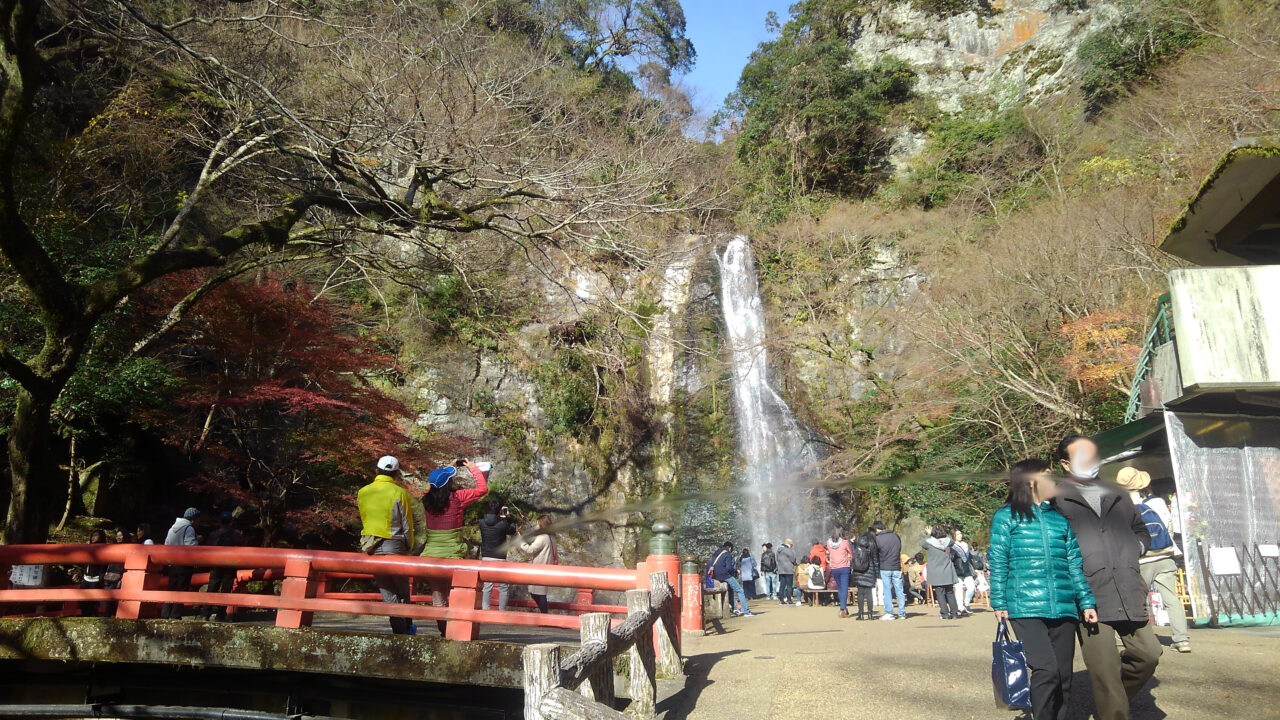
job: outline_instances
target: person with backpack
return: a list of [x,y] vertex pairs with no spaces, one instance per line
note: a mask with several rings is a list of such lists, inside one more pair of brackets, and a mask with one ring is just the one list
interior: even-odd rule
[[[1139,570],[1148,588],[1154,588],[1160,596],[1168,614],[1174,650],[1180,653],[1191,653],[1188,623],[1182,602],[1177,592],[1177,558],[1180,552],[1168,528],[1167,507],[1161,499],[1142,494],[1149,488],[1151,481],[1150,474],[1131,467],[1124,467],[1117,473],[1116,484],[1127,490],[1141,515],[1151,539],[1150,547],[1139,559]],[[1165,513],[1161,513],[1158,507],[1164,508]]]
[[1010,470],[1007,502],[992,518],[989,558],[991,569],[991,606],[999,622],[1008,621],[1024,649],[1029,670],[1033,720],[1065,720],[1070,703],[1076,630],[1082,618],[1086,624],[1097,624],[1096,600],[1084,573],[1081,550],[1070,523],[1048,502],[1057,493],[1048,462],[1033,459],[1020,461]]
[[841,529],[834,529],[831,534],[828,557],[830,573],[834,580],[839,610],[838,617],[847,619],[850,615],[847,609],[847,604],[851,573],[851,566],[854,552],[852,544],[844,538]]
[[853,553],[850,566],[851,578],[857,593],[857,620],[874,620],[874,588],[879,575],[879,554],[872,529],[867,532],[859,535],[853,543]]
[[[223,511],[219,518],[219,527],[210,533],[206,541],[206,545],[228,547],[244,545],[243,533],[234,527],[234,518],[231,511]],[[210,593],[231,593],[234,589],[234,585],[238,570],[232,567],[215,567],[210,570],[209,582],[206,591]],[[212,605],[205,608],[205,619],[216,621],[229,619],[226,605]]]
[[793,539],[787,538],[776,553],[777,569],[779,586],[778,593],[778,598],[780,605],[789,605],[793,603],[793,595],[796,585],[797,557],[793,548]]
[[733,555],[734,547],[732,542],[725,542],[718,551],[712,561],[709,573],[714,580],[726,584],[735,595],[734,602],[735,614],[744,617],[753,617],[748,605],[745,590],[737,577],[737,564]]
[[766,542],[762,546],[762,550],[759,564],[765,587],[764,596],[768,598],[775,598],[779,592],[778,583],[779,579],[777,558],[771,543]]

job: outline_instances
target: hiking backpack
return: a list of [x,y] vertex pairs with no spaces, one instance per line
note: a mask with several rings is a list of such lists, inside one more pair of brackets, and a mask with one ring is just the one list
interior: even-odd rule
[[826,587],[825,579],[820,564],[812,564],[809,570],[809,582],[811,587]]
[[762,554],[760,562],[760,569],[762,573],[769,573],[776,572],[777,568],[776,559],[776,554],[772,551],[767,551]]
[[1154,551],[1164,550],[1173,546],[1173,541],[1166,525],[1157,512],[1145,503],[1137,505],[1151,539],[1149,550]]
[[860,573],[866,572],[870,569],[872,560],[871,555],[871,551],[867,548],[859,544],[855,544],[853,555],[851,562],[851,568],[853,572]]

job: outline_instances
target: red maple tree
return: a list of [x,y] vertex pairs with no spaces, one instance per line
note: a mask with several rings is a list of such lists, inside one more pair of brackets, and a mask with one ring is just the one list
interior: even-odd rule
[[[270,275],[252,281],[228,282],[210,294],[169,333],[161,353],[183,382],[174,419],[165,434],[191,461],[196,471],[183,482],[190,491],[221,507],[234,503],[255,510],[265,545],[293,542],[327,544],[356,524],[355,491],[371,478],[375,459],[384,454],[397,454],[408,467],[422,466],[456,452],[458,443],[438,438],[416,443],[408,436],[410,410],[378,386],[397,370],[393,359],[356,331],[355,315],[315,297],[303,281],[288,276]],[[186,295],[202,281],[198,275],[173,279],[159,290],[161,305]]]

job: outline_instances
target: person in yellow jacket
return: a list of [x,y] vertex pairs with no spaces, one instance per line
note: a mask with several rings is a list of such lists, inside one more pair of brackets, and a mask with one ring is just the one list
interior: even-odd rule
[[[414,520],[410,495],[398,482],[401,473],[398,459],[388,454],[377,461],[378,473],[372,482],[358,491],[358,505],[362,523],[360,546],[363,552],[372,555],[409,555],[414,545]],[[410,579],[402,576],[375,576],[374,581],[385,603],[409,603],[411,599]],[[409,618],[390,617],[390,625],[394,634],[409,634],[412,623]]]

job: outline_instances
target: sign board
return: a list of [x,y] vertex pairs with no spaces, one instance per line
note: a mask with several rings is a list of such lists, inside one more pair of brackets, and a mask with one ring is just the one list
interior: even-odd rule
[[1221,576],[1226,575],[1241,575],[1241,568],[1238,555],[1234,547],[1210,547],[1209,552],[1209,558],[1210,570],[1212,574]]
[[1257,546],[1260,555],[1265,558],[1280,558],[1280,545],[1274,544],[1261,544]]
[[43,585],[45,567],[42,565],[15,565],[11,567],[9,577],[11,585],[18,587],[39,587]]

